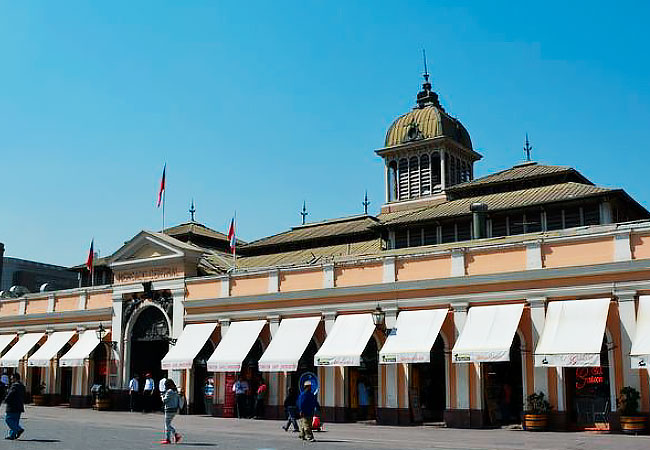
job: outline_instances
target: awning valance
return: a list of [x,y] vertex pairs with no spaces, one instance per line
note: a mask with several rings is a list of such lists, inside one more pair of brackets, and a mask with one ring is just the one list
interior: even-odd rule
[[233,322],[229,325],[228,330],[223,337],[212,355],[207,362],[208,370],[216,372],[237,372],[241,370],[242,363],[256,341],[266,322],[265,320],[258,320],[254,321],[249,321]]
[[32,356],[28,358],[28,366],[44,367],[48,367],[51,361],[69,340],[74,336],[75,332],[73,331],[64,331],[60,332],[55,332],[49,335],[46,341]]
[[18,341],[0,360],[0,366],[5,367],[18,367],[20,362],[31,350],[46,333],[28,333],[21,336]]
[[94,349],[100,344],[100,340],[98,339],[96,330],[86,330],[80,335],[78,340],[66,354],[59,359],[59,365],[69,367],[79,367],[84,365],[84,361],[89,358]]
[[395,326],[379,353],[379,363],[409,363],[430,362],[430,352],[448,313],[448,309],[404,311],[399,313]]
[[192,368],[194,359],[201,350],[216,328],[217,323],[205,323],[201,324],[192,324],[186,325],[176,343],[165,356],[162,360],[161,365],[162,369],[188,369]]
[[320,321],[320,317],[304,317],[300,318],[288,318],[281,321],[278,329],[275,333],[267,349],[260,359],[258,365],[259,371],[296,371],[298,367],[298,363],[312,338],[315,331]]
[[468,312],[466,322],[452,351],[452,359],[455,363],[478,362],[489,362],[510,361],[510,350],[524,307],[523,302],[519,304],[476,306],[470,308]]
[[371,314],[362,314],[342,315],[337,317],[323,344],[314,357],[314,364],[318,366],[359,366],[361,357],[364,350],[375,329]]
[[5,335],[0,335],[0,355],[1,355],[3,351],[7,348],[16,337],[16,334],[9,334]]
[[646,369],[650,367],[650,296],[646,295],[639,296],[636,326],[636,331],[632,341],[631,354],[631,368]]
[[596,299],[555,301],[548,303],[545,324],[539,342],[535,351],[535,365],[551,367],[600,366],[600,354],[603,341],[610,302],[609,298]]

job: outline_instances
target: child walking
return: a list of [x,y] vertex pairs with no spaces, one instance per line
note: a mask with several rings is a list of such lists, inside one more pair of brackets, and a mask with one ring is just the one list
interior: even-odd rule
[[174,440],[177,444],[181,441],[182,437],[171,424],[180,407],[180,399],[174,380],[168,379],[165,382],[165,391],[163,395],[164,413],[164,418],[166,439],[160,442],[163,444],[171,444],[172,433],[174,436]]

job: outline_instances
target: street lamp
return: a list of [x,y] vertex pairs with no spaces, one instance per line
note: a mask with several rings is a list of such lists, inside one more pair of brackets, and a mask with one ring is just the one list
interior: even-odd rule
[[372,312],[372,316],[373,324],[377,327],[387,336],[391,334],[392,330],[386,327],[385,322],[385,313],[378,305],[375,310]]
[[[96,331],[96,335],[100,342],[103,341],[104,338],[108,332],[103,326],[104,325],[100,323],[99,327]],[[118,343],[115,341],[106,341],[106,344],[110,345],[113,350],[118,350]]]

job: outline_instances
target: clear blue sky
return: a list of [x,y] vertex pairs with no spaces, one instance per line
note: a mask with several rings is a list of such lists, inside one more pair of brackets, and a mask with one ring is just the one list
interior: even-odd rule
[[160,229],[160,211],[154,207],[163,162],[167,162],[167,225],[187,221],[190,199],[195,198],[198,220],[223,232],[236,208],[239,237],[250,241],[300,223],[299,211],[305,198],[312,221],[361,213],[364,190],[368,189],[373,214],[383,201],[383,164],[373,151],[381,146],[390,121],[411,109],[422,78],[421,48],[426,48],[434,86],[447,110],[463,122],[484,159],[475,167],[478,176],[521,162],[524,133],[529,132],[537,161],[575,167],[598,185],[623,188],[647,208],[650,195],[647,177],[650,112],[648,2],[539,2],[537,6],[511,2],[207,2],[184,1],[38,2],[3,2],[0,8],[0,86],[0,159],[1,175],[0,242],[5,242],[6,255],[65,265],[83,263],[92,236],[104,257],[142,229]]

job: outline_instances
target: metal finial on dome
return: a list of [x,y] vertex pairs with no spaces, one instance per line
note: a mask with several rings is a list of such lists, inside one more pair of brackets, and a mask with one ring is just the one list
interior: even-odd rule
[[424,71],[423,75],[424,79],[424,83],[422,85],[422,90],[417,95],[417,108],[421,109],[427,106],[434,106],[438,108],[443,109],[442,108],[439,102],[438,95],[432,91],[432,85],[429,80],[429,75],[426,58],[426,54],[423,48]]
[[423,54],[424,70],[423,76],[426,82],[428,82],[429,78],[429,74],[428,72],[427,65],[426,54],[425,49],[422,50]]
[[300,213],[302,217],[302,225],[304,225],[305,224],[306,216],[309,214],[306,209],[306,203],[307,202],[303,201],[303,207],[301,213]]
[[369,206],[371,202],[368,200],[367,189],[365,192],[364,202],[363,200],[362,204],[364,207],[364,212],[366,216],[368,213],[368,206]]
[[191,205],[191,206],[189,210],[191,217],[191,222],[195,222],[195,214],[196,210],[195,208],[193,199],[192,198]]
[[523,148],[524,152],[526,156],[526,161],[529,162],[531,161],[531,152],[533,148],[530,144],[528,135],[526,132],[525,144]]

